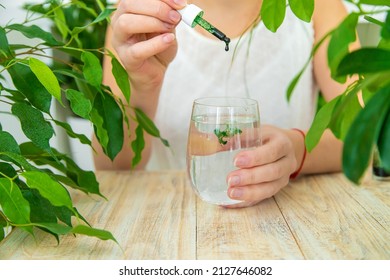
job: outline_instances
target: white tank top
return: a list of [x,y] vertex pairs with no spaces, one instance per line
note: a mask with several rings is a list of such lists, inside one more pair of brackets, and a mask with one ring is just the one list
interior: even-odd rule
[[311,23],[305,23],[298,19],[287,9],[285,20],[276,33],[272,33],[261,23],[242,37],[232,39],[229,52],[224,51],[225,46],[224,42],[205,37],[183,23],[178,24],[176,35],[179,47],[177,55],[168,68],[160,96],[155,122],[163,137],[169,141],[171,148],[167,148],[157,139],[153,139],[152,152],[151,158],[147,166],[148,170],[163,169],[186,169],[186,147],[193,100],[200,97],[215,96],[234,96],[249,97],[257,100],[259,104],[261,123],[274,125],[284,128],[294,128],[309,129],[315,113],[317,100],[311,64],[305,71],[296,87],[291,99],[287,102],[286,95],[287,87],[309,58],[314,41],[314,31]]

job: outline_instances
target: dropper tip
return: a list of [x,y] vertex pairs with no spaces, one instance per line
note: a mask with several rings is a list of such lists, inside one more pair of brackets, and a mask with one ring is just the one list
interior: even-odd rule
[[225,41],[226,46],[225,47],[225,51],[229,51],[229,44],[231,40],[229,40],[231,39],[225,36],[223,39],[224,43]]

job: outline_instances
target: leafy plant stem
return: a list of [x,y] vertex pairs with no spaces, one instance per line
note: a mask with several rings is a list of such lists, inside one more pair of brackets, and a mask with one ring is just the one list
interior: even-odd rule
[[10,222],[8,218],[4,215],[2,211],[0,211],[0,216],[6,221],[9,226],[10,224]]
[[[12,103],[10,102],[8,102],[4,100],[0,99],[0,103],[1,102],[8,105],[12,106]],[[4,111],[0,111],[0,113],[5,114],[11,114],[8,112]]]
[[14,178],[13,176],[12,178],[1,172],[0,171],[0,175],[5,178],[10,179],[8,180],[13,181],[18,177],[17,174]]

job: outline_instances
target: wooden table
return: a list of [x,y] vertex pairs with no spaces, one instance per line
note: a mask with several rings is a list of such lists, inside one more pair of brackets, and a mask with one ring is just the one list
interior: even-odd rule
[[107,197],[108,201],[80,193],[74,196],[74,204],[78,209],[94,227],[106,229],[113,233],[121,247],[113,242],[82,236],[63,236],[59,246],[53,237],[37,230],[35,239],[24,231],[14,230],[0,245],[0,259],[165,259],[169,260],[186,259],[352,259],[390,259],[390,182],[377,182],[368,177],[359,188],[353,185],[341,174],[307,176],[294,181],[274,197],[253,207],[241,209],[226,209],[203,202],[196,197],[184,172],[179,171],[157,172],[150,173],[143,172],[102,172],[98,173],[102,193]]

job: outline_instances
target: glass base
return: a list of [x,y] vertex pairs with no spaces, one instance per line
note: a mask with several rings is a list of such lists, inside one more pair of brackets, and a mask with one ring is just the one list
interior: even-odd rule
[[374,179],[382,181],[390,181],[390,173],[385,170],[384,168],[380,167],[373,167],[373,175]]

